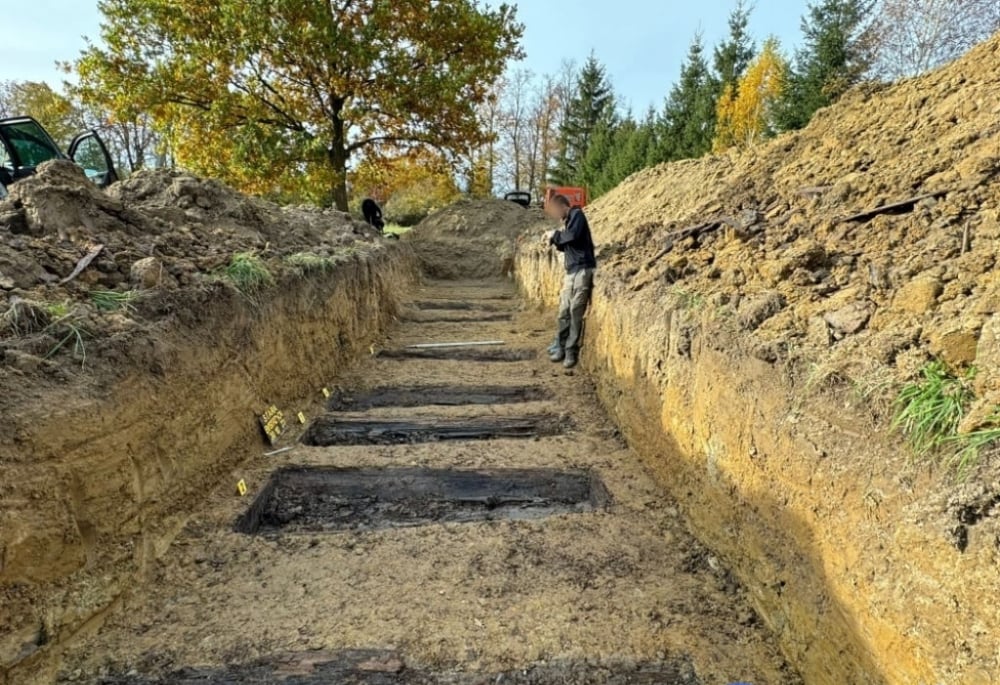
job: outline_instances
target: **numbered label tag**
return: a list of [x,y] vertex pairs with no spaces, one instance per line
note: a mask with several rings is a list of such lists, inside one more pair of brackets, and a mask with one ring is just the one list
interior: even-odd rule
[[287,426],[283,413],[275,406],[270,406],[265,413],[260,416],[260,422],[264,432],[270,443],[274,445],[280,435],[286,430]]
[[300,424],[305,424],[306,422],[306,417],[304,413],[300,411],[297,415],[298,420]]
[[246,495],[248,490],[247,485],[244,479],[240,479],[237,484],[236,487],[238,494],[242,497]]
[[325,398],[328,399],[331,397],[331,393],[329,389],[325,387],[321,390]]

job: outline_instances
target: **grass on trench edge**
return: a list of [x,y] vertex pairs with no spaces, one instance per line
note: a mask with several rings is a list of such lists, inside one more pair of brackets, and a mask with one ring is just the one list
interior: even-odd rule
[[233,255],[228,265],[221,270],[221,277],[228,281],[241,293],[245,296],[252,299],[262,290],[274,284],[274,279],[270,271],[260,257],[252,252],[238,252]]
[[977,465],[984,451],[995,446],[1000,438],[1000,408],[985,422],[984,426],[970,433],[959,433],[959,428],[975,396],[971,383],[977,373],[974,366],[961,376],[954,375],[942,361],[933,361],[922,367],[921,378],[903,387],[896,399],[896,410],[892,426],[904,434],[916,457],[923,458],[940,455],[944,463],[955,468],[960,473],[966,473]]
[[139,297],[139,292],[135,290],[129,290],[124,292],[104,290],[90,292],[90,296],[93,303],[99,310],[107,312],[116,311],[132,312],[135,310],[134,303]]

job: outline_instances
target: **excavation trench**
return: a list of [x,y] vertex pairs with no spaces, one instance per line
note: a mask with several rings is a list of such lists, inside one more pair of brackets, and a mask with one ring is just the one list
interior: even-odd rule
[[[177,416],[146,422],[160,433],[141,437],[186,465],[181,474],[162,466],[158,480],[144,480],[135,516],[143,524],[141,570],[110,554],[95,558],[94,573],[70,579],[92,583],[112,569],[131,584],[114,585],[121,607],[107,612],[86,633],[56,632],[59,650],[42,646],[20,663],[12,683],[97,682],[112,685],[167,683],[478,683],[692,685],[741,681],[762,685],[795,685],[800,682],[731,573],[688,532],[675,506],[623,444],[584,381],[537,355],[548,344],[549,320],[519,311],[504,333],[504,344],[486,348],[412,348],[414,344],[493,339],[489,334],[498,322],[442,322],[435,329],[408,320],[385,326],[401,289],[403,307],[427,301],[448,312],[479,300],[506,302],[514,295],[510,281],[441,282],[412,286],[404,254],[389,280],[366,268],[334,296],[347,317],[328,325],[329,305],[317,306],[315,291],[298,307],[293,292],[248,334],[250,339],[275,343],[266,356],[239,365],[245,395],[216,398],[211,420],[190,423],[216,382],[230,388],[235,379],[214,375],[192,355]],[[271,405],[308,421],[266,446],[261,440],[258,415]],[[373,292],[373,280],[383,284],[382,303],[352,300],[358,291]],[[88,448],[115,455],[129,443],[126,430],[115,444],[104,442]],[[318,362],[348,340],[355,364],[344,357]],[[241,352],[215,341],[218,356],[240,357]],[[108,483],[95,499],[125,485]],[[380,311],[377,321],[364,320],[364,312]],[[78,606],[79,591],[62,606]]]

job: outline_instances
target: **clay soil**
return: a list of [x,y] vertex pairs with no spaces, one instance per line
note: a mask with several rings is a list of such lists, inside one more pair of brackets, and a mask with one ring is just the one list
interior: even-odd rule
[[[326,382],[345,395],[390,386],[535,387],[545,392],[520,403],[375,407],[361,413],[371,419],[412,420],[515,417],[533,414],[570,415],[574,426],[558,434],[532,439],[309,447],[296,442],[302,425],[279,444],[293,449],[268,458],[262,446],[248,452],[238,474],[249,484],[250,494],[240,498],[229,483],[209,493],[142,587],[128,596],[97,633],[66,648],[58,665],[20,683],[98,682],[116,685],[177,682],[554,683],[722,683],[743,680],[759,685],[792,685],[798,681],[725,565],[690,535],[677,509],[625,445],[596,402],[586,377],[566,372],[542,358],[514,361],[374,357]],[[246,535],[233,528],[275,471],[290,466],[460,469],[545,469],[598,475],[611,501],[606,507],[525,520],[504,519],[317,533]],[[421,342],[500,339],[510,348],[543,349],[549,336],[549,318],[520,310],[509,282],[434,283],[409,292],[411,301],[478,302],[516,317],[513,322],[401,323],[378,346],[386,351]]]

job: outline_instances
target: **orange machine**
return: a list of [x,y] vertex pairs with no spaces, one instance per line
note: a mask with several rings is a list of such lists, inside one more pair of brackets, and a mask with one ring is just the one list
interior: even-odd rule
[[568,198],[572,207],[586,208],[587,203],[587,189],[580,187],[551,187],[546,187],[544,199],[545,206],[547,206],[551,199],[557,195],[563,195]]

